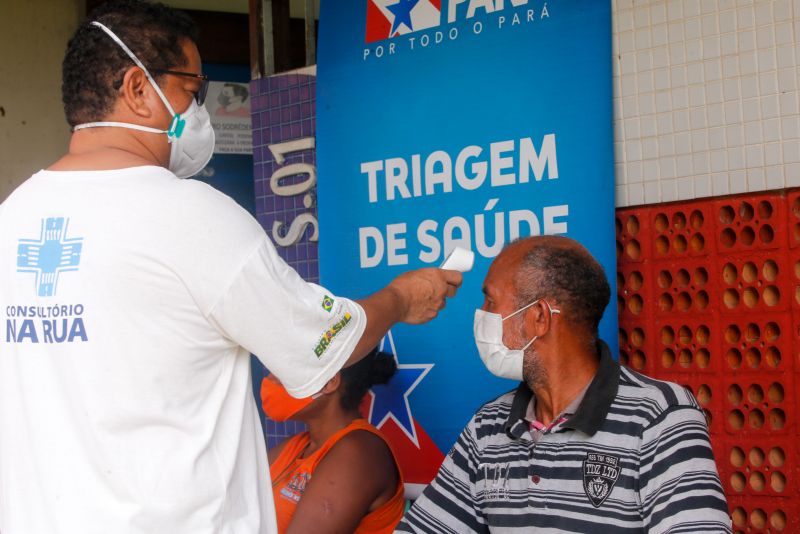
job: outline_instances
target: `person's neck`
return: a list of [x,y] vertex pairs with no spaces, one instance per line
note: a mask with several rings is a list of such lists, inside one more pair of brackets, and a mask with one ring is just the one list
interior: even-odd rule
[[111,127],[82,130],[73,133],[71,138],[68,152],[47,169],[55,171],[88,170],[112,170],[145,165],[165,166],[163,161],[143,142],[135,135],[131,135],[129,130]]
[[338,398],[335,406],[333,403],[320,413],[308,418],[307,420],[303,421],[307,425],[309,434],[309,443],[303,454],[306,457],[318,450],[330,437],[350,424],[356,419],[361,417],[360,413],[356,410],[347,411],[338,406]]
[[596,348],[593,344],[571,340],[571,342],[560,344],[555,353],[541,363],[545,367],[543,375],[545,380],[529,386],[535,395],[535,411],[536,419],[546,426],[551,424],[555,418],[561,414],[589,384],[596,374],[599,364],[599,360]]

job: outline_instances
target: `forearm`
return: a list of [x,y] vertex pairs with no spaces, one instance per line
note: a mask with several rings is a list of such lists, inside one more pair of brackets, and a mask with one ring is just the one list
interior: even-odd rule
[[357,301],[360,306],[364,309],[367,321],[365,330],[345,366],[352,365],[364,357],[372,349],[379,344],[382,338],[394,324],[401,321],[405,314],[405,304],[398,291],[391,286],[388,286],[364,299]]
[[426,268],[404,273],[395,278],[387,287],[358,302],[366,312],[367,322],[366,329],[346,364],[351,365],[362,358],[379,343],[381,339],[396,322],[419,324],[432,320],[444,306],[446,297],[453,297],[462,280],[462,274],[456,271],[431,268]]

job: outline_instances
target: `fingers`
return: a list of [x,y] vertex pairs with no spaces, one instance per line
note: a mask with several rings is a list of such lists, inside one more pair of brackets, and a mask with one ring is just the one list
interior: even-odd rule
[[447,287],[446,295],[449,299],[450,298],[454,297],[457,291],[458,287],[448,284]]
[[436,269],[431,273],[435,276],[434,280],[435,298],[441,299],[441,305],[439,309],[443,308],[445,304],[446,298],[451,298],[455,296],[463,281],[463,276],[459,271]]
[[462,274],[458,271],[433,268],[425,268],[404,273],[394,280],[391,285],[400,291],[407,304],[403,322],[414,324],[419,324],[427,322],[435,318],[446,305],[446,299],[455,295],[463,280]]
[[453,270],[440,270],[441,273],[446,283],[445,294],[449,299],[456,295],[458,289],[461,285],[463,281],[463,276],[461,272]]
[[426,322],[435,318],[445,307],[447,302],[447,298],[454,297],[463,280],[462,274],[458,271],[437,269],[430,269],[431,278],[433,283],[434,291],[430,298],[428,311],[429,313],[424,322]]
[[448,285],[453,286],[457,289],[461,285],[463,280],[463,276],[461,272],[453,270],[439,269],[440,272],[443,276],[445,281]]

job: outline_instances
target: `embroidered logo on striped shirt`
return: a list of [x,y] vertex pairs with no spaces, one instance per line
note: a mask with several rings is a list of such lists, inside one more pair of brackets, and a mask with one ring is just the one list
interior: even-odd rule
[[590,501],[595,508],[599,507],[609,496],[619,476],[619,457],[603,454],[587,453],[587,456],[583,463],[583,467],[584,489]]

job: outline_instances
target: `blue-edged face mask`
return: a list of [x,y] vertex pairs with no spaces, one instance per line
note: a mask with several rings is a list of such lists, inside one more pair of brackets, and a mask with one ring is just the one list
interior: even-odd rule
[[94,20],[91,24],[99,28],[115,41],[137,66],[142,69],[150,83],[173,118],[167,131],[131,123],[113,122],[96,122],[81,124],[74,127],[74,131],[97,127],[115,127],[131,129],[152,133],[166,134],[171,147],[168,169],[180,178],[187,178],[195,175],[201,171],[212,157],[215,143],[215,135],[205,105],[198,105],[194,98],[187,110],[180,114],[176,113],[148,70],[122,40],[107,27]]
[[[521,381],[523,377],[523,363],[525,350],[539,337],[535,335],[522,349],[510,349],[503,343],[503,322],[531,307],[543,299],[538,299],[505,317],[498,314],[479,309],[475,310],[474,323],[474,337],[480,357],[489,371],[496,376]],[[560,314],[560,310],[552,308],[546,300],[545,302],[552,315]]]

